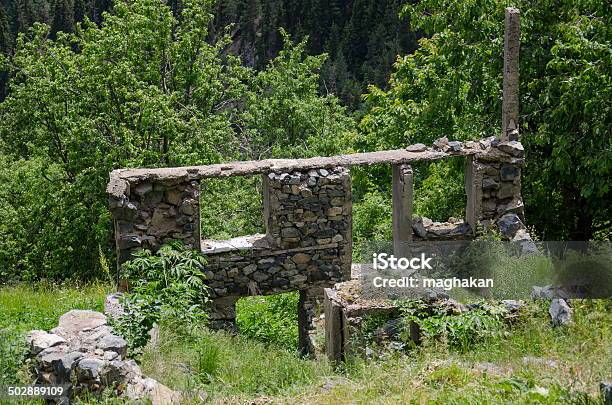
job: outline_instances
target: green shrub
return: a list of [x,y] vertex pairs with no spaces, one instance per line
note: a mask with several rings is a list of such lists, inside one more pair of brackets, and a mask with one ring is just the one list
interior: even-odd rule
[[298,341],[298,332],[297,323],[298,319],[297,310],[299,295],[297,292],[288,293],[262,297],[261,296],[244,298],[238,301],[236,306],[237,314],[236,322],[240,333],[246,336],[260,341],[266,343],[271,343],[289,349],[296,349]]
[[434,307],[433,311],[421,301],[405,301],[402,306],[405,328],[409,327],[410,321],[415,323],[419,326],[423,340],[429,341],[441,341],[445,343],[451,348],[463,352],[488,339],[499,335],[503,327],[502,316],[507,310],[503,307],[480,303],[478,308],[458,314],[449,314],[445,307]]
[[130,292],[123,297],[122,302],[126,314],[116,321],[114,326],[128,341],[131,349],[136,350],[145,345],[149,338],[148,331],[163,318],[172,318],[190,324],[199,324],[206,320],[205,305],[208,301],[208,288],[204,283],[205,276],[203,272],[204,258],[200,253],[185,247],[181,242],[174,242],[163,246],[154,254],[147,250],[135,252],[134,259],[125,263],[122,268],[122,277],[130,281]]

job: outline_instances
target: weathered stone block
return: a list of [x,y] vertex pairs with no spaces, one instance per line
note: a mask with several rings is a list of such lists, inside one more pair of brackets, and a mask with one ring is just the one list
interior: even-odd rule
[[517,166],[511,165],[502,165],[500,171],[500,176],[502,181],[511,181],[520,176],[520,170]]

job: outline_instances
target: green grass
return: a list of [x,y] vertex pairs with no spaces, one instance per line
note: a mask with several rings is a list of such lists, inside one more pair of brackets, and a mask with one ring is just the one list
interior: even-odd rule
[[161,325],[160,330],[160,341],[157,347],[147,346],[142,358],[142,369],[145,374],[161,381],[175,389],[194,391],[202,390],[216,400],[231,398],[232,403],[263,395],[271,396],[280,395],[294,395],[302,392],[326,376],[333,373],[326,361],[314,361],[300,358],[295,350],[281,348],[277,345],[270,345],[239,335],[233,336],[223,332],[212,332],[205,329],[185,330],[176,325]]
[[61,286],[45,283],[32,285],[0,286],[0,385],[19,382],[26,383],[28,376],[22,371],[22,362],[25,351],[25,336],[30,330],[37,329],[48,330],[56,326],[61,315],[72,309],[89,309],[103,311],[104,296],[111,290],[102,284],[93,284],[85,286]]
[[[612,378],[612,301],[574,301],[575,322],[567,328],[551,328],[545,304],[531,304],[528,318],[504,329],[502,334],[460,353],[435,340],[407,353],[384,352],[376,359],[353,358],[335,371],[320,354],[318,360],[303,359],[296,354],[292,341],[280,339],[268,343],[243,335],[234,336],[197,327],[184,328],[174,324],[161,324],[158,346],[147,346],[140,360],[144,373],[175,389],[189,392],[183,403],[199,403],[202,396],[210,403],[373,404],[434,403],[449,404],[546,403],[601,403],[597,383]],[[23,336],[29,329],[48,329],[55,326],[60,315],[73,308],[101,309],[106,290],[105,286],[67,287],[43,285],[0,287],[0,374],[5,380],[0,383],[10,383],[28,376],[22,372],[21,358],[24,348]],[[283,329],[292,322],[282,323],[279,313],[269,314],[273,306],[265,300],[253,299],[242,301],[239,313],[259,315],[242,318],[259,323],[269,329],[264,341],[276,335],[283,336]],[[538,358],[541,363],[525,364],[522,359],[527,356]],[[282,311],[292,307],[278,304]],[[100,403],[93,400],[80,403]]]
[[[470,351],[462,354],[449,350],[447,345],[433,343],[420,348],[408,355],[394,355],[378,361],[355,360],[346,370],[350,383],[340,385],[307,401],[313,403],[405,403],[409,402],[458,403],[599,403],[598,382],[611,378],[612,350],[612,306],[610,301],[585,301],[581,303],[575,302],[575,323],[568,328],[552,329],[544,307],[535,306],[531,315],[521,323],[507,330],[505,336],[489,340],[485,344],[477,345]],[[539,364],[523,364],[523,358],[528,356],[554,361],[555,367]]]
[[236,306],[236,324],[241,335],[252,338],[261,342],[287,348],[297,347],[298,341],[298,330],[297,326],[298,318],[297,309],[299,298],[299,292],[291,292],[278,295],[245,297],[238,300]]

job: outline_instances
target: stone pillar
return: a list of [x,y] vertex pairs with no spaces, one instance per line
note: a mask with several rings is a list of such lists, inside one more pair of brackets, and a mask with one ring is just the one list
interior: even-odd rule
[[235,306],[239,297],[235,296],[226,296],[212,300],[212,306],[209,317],[209,325],[211,329],[220,330],[226,330],[232,332],[236,332],[236,311]]
[[263,180],[264,221],[266,228],[266,233],[271,249],[306,249],[304,250],[321,249],[327,246],[338,249],[342,272],[346,279],[350,277],[352,239],[351,235],[352,221],[351,181],[349,171],[342,167],[314,169],[307,171],[294,171],[290,173],[269,173]]
[[519,115],[519,59],[520,37],[520,13],[518,9],[509,6],[505,11],[504,61],[503,84],[502,130],[501,137],[502,141],[518,141]]
[[476,231],[477,226],[482,214],[481,204],[482,206],[482,179],[481,173],[478,169],[478,161],[472,154],[471,156],[466,157],[465,166],[465,175],[466,207],[466,215],[465,219],[466,223],[470,225],[472,232]]
[[315,313],[314,313],[316,302],[314,291],[306,290],[299,290],[298,315],[298,349],[301,355],[310,355],[314,354],[314,347],[311,340],[310,333],[314,328],[313,322]]
[[328,359],[332,362],[338,362],[343,360],[344,349],[343,328],[342,317],[343,317],[341,305],[337,301],[336,294],[336,290],[331,288],[326,288],[324,291],[324,303],[325,325],[325,349]]
[[466,221],[475,231],[478,224],[482,224],[485,228],[499,221],[504,215],[513,214],[522,220],[524,215],[521,193],[521,171],[523,163],[523,146],[517,141],[500,142],[492,137],[480,141],[485,152],[477,155],[466,157],[465,186],[467,198],[466,211]]
[[393,210],[392,214],[393,230],[393,252],[396,257],[409,257],[409,243],[412,239],[412,214],[413,192],[413,174],[411,166],[404,164],[400,165],[393,165],[392,172],[392,188],[393,192],[392,201]]

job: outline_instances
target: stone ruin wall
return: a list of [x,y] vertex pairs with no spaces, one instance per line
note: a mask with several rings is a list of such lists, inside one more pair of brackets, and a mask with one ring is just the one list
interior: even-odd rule
[[196,249],[200,249],[199,192],[199,182],[179,179],[167,179],[159,182],[147,181],[133,184],[127,183],[128,187],[125,194],[109,199],[110,205],[114,220],[116,248],[118,264],[129,260],[133,251],[142,248],[155,251],[164,243],[180,239],[187,246]]
[[[479,226],[499,228],[504,236],[511,240],[528,238],[523,225],[523,207],[520,184],[524,148],[516,141],[500,141],[490,137],[480,141],[456,142],[441,138],[430,147],[419,144],[400,150],[306,159],[239,162],[219,165],[164,169],[132,169],[113,172],[108,188],[111,209],[114,219],[118,269],[139,247],[155,250],[164,243],[180,239],[188,246],[201,250],[207,258],[206,271],[213,298],[212,326],[231,327],[235,319],[235,302],[240,296],[265,295],[300,290],[299,316],[301,339],[308,330],[313,313],[315,298],[322,297],[322,289],[350,279],[352,242],[351,185],[348,167],[355,165],[390,164],[394,166],[394,237],[406,244],[413,240],[445,240],[473,238]],[[199,210],[199,182],[202,178],[258,174],[263,175],[263,188],[265,235],[253,235],[221,242],[201,240]],[[412,174],[409,163],[459,156],[466,159],[465,184],[467,202],[465,219],[441,224],[412,216]]]
[[235,239],[234,247],[228,245],[216,246],[216,241],[203,241],[202,249],[207,258],[206,272],[212,291],[212,297],[215,307],[212,316],[213,321],[220,325],[233,323],[235,317],[234,308],[235,301],[241,296],[275,294],[299,290],[307,293],[310,297],[319,295],[322,288],[350,278],[351,256],[351,184],[349,171],[342,167],[326,169],[273,173],[263,176],[264,212],[264,221],[267,230],[267,234]]
[[517,141],[509,141],[501,142],[493,137],[479,141],[481,147],[490,152],[469,157],[466,164],[466,191],[468,196],[466,221],[471,224],[476,224],[485,228],[497,228],[506,239],[516,241],[526,241],[531,239],[525,228],[524,205],[521,193],[521,174],[524,163],[524,150],[522,144]]

